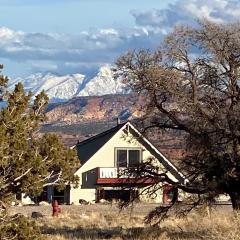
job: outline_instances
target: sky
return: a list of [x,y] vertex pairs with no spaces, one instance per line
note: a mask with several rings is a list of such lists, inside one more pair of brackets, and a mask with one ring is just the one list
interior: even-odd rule
[[153,49],[159,46],[162,40],[177,24],[192,24],[199,18],[207,18],[218,23],[235,21],[240,19],[240,0],[123,0],[119,1],[115,0],[0,0],[0,63],[4,64],[4,73],[13,78],[18,77],[23,77],[36,72],[50,72],[60,75],[78,73],[89,74],[96,71],[101,65],[113,63],[119,56],[132,49],[147,48]]

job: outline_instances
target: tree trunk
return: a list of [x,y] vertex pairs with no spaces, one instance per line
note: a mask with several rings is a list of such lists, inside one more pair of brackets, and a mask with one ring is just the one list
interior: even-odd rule
[[236,192],[231,193],[229,194],[231,199],[232,206],[234,210],[240,211],[240,193]]

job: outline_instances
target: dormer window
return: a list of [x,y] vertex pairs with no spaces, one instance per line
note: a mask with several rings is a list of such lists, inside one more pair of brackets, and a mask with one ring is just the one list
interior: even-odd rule
[[117,147],[115,156],[116,162],[116,166],[120,168],[123,167],[125,168],[130,167],[134,167],[140,164],[141,160],[141,149],[137,148],[118,148]]

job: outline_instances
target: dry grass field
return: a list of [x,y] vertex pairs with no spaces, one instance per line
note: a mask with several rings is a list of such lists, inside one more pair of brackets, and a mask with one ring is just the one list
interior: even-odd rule
[[240,217],[233,214],[229,207],[217,207],[210,216],[205,209],[191,213],[188,217],[183,219],[173,218],[167,220],[158,227],[153,227],[144,224],[143,220],[148,211],[152,209],[155,205],[146,205],[140,204],[135,206],[134,209],[127,209],[120,212],[116,205],[94,204],[96,205],[76,206],[62,206],[62,212],[58,218],[51,217],[51,206],[16,207],[11,209],[12,213],[18,212],[30,216],[33,211],[39,211],[45,216],[36,220],[41,227],[45,240],[59,240],[96,239],[135,240],[153,239],[170,240],[191,240],[203,239],[220,240],[236,240],[240,239]]

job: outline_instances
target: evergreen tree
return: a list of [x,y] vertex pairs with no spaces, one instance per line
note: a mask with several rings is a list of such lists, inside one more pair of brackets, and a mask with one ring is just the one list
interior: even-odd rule
[[15,88],[11,93],[6,90],[8,80],[6,76],[0,75],[0,92],[1,98],[7,103],[7,107],[0,109],[0,229],[2,224],[6,224],[6,221],[11,223],[11,217],[6,215],[6,210],[10,202],[14,200],[16,194],[23,193],[33,196],[40,194],[44,186],[52,185],[54,184],[60,187],[69,183],[77,184],[78,178],[74,175],[74,171],[80,165],[75,150],[66,148],[60,139],[56,135],[50,134],[46,134],[40,137],[38,133],[41,124],[45,119],[44,109],[48,103],[48,96],[43,92],[36,96],[33,102],[31,102],[32,97],[32,93],[25,93],[22,83],[16,84]]

